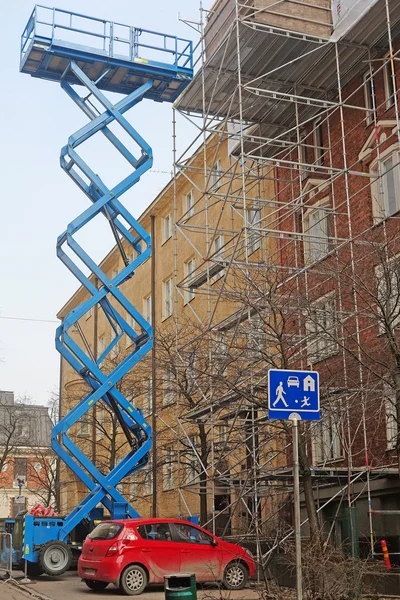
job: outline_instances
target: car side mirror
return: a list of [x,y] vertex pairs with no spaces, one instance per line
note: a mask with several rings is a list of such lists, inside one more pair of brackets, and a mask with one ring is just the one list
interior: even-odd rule
[[211,545],[214,546],[218,546],[218,542],[217,541],[213,539],[211,542]]

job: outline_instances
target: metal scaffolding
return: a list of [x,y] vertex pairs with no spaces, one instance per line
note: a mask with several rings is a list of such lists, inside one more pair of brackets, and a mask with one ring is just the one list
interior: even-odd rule
[[[178,190],[174,188],[175,244],[182,238],[191,245],[200,265],[182,280],[177,279],[178,250],[175,254],[176,294],[204,295],[207,311],[200,314],[191,306],[194,320],[201,324],[210,365],[218,353],[238,359],[245,350],[254,349],[240,378],[203,389],[204,401],[189,414],[182,415],[173,431],[178,439],[185,438],[200,466],[191,478],[180,478],[179,499],[185,508],[188,493],[199,493],[199,472],[207,472],[212,528],[220,532],[242,534],[258,542],[273,534],[280,540],[290,533],[291,451],[283,427],[266,419],[267,369],[284,367],[288,363],[302,369],[321,368],[324,379],[325,425],[330,431],[330,452],[320,452],[319,461],[311,459],[312,483],[319,511],[334,499],[351,507],[360,495],[367,496],[371,553],[375,552],[372,498],[373,479],[390,476],[397,471],[396,459],[389,456],[377,471],[371,456],[371,425],[365,414],[371,400],[381,393],[380,382],[372,377],[362,349],[368,325],[361,296],[348,282],[360,280],[360,269],[378,248],[396,245],[399,233],[393,233],[388,215],[382,215],[379,239],[375,245],[376,218],[365,228],[357,224],[365,192],[383,197],[386,172],[382,172],[381,154],[386,148],[391,134],[394,143],[400,143],[400,125],[396,73],[399,56],[400,5],[394,0],[381,0],[339,40],[301,31],[301,17],[298,31],[269,24],[261,3],[234,0],[215,3],[209,12],[200,7],[197,76],[174,105],[174,177],[184,177],[197,193],[194,206],[178,219]],[[201,420],[210,430],[210,461],[205,468],[191,438],[192,424]],[[318,300],[334,290],[333,318],[324,304],[324,348],[318,347],[319,330],[315,323]],[[178,156],[176,145],[181,119],[197,128],[197,138]],[[285,330],[284,353],[271,332],[271,320],[290,315],[293,321]],[[303,436],[310,450],[324,434],[319,424],[304,427]],[[354,159],[354,137],[368,126],[371,134]],[[377,170],[366,169],[362,152],[376,153]],[[181,317],[176,315],[177,353],[183,355],[189,345],[180,344]],[[320,489],[326,490],[335,482],[341,491],[319,502]],[[229,163],[223,169],[218,161],[222,145],[229,145]],[[229,379],[230,361],[220,363],[219,382]],[[377,89],[383,77],[390,92],[384,99]],[[325,537],[328,543],[333,534],[334,518]],[[382,419],[382,397],[374,418]],[[352,411],[357,404],[358,425],[354,426]],[[314,319],[314,330],[305,327],[306,318]],[[335,444],[340,445],[341,460],[335,460]],[[390,117],[383,121],[381,114],[390,108]],[[398,159],[389,166],[394,171],[400,163]],[[362,448],[355,443],[361,435]]]

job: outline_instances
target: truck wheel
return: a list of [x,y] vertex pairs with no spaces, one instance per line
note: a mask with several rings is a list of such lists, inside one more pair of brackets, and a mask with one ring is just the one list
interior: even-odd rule
[[101,591],[105,589],[110,584],[107,582],[99,581],[95,580],[83,579],[84,583],[88,586],[87,587],[94,591]]
[[72,561],[72,555],[71,550],[67,544],[61,541],[49,541],[40,548],[39,555],[39,563],[44,573],[50,576],[58,576],[63,574],[70,568]]
[[127,567],[125,569],[121,575],[119,585],[121,591],[126,595],[138,595],[142,593],[146,587],[148,582],[147,572],[139,565],[134,564]]

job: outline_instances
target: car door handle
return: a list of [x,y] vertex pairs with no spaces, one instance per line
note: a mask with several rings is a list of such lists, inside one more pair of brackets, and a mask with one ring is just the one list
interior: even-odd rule
[[181,550],[181,553],[189,554],[190,552],[190,550]]
[[151,549],[142,549],[142,552],[145,552],[150,553],[151,551]]

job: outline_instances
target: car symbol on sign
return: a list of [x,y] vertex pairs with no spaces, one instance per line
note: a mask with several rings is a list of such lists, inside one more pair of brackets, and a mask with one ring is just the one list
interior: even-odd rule
[[296,376],[289,376],[287,381],[288,387],[297,387],[297,389],[300,385],[299,378]]

